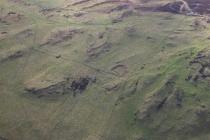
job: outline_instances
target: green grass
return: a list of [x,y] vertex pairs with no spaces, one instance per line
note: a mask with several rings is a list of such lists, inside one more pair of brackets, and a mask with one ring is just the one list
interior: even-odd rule
[[[195,32],[191,26],[196,17],[189,17],[182,15],[176,15],[168,13],[154,12],[144,12],[139,15],[133,15],[116,24],[111,23],[113,17],[97,12],[91,12],[83,19],[77,19],[73,17],[67,19],[62,16],[63,13],[77,12],[81,10],[80,6],[69,9],[49,18],[39,13],[40,7],[48,8],[61,7],[66,4],[64,1],[34,0],[26,1],[33,5],[30,7],[2,0],[0,6],[3,10],[0,16],[3,16],[11,10],[24,15],[23,20],[6,25],[0,23],[0,32],[6,31],[9,33],[0,40],[0,60],[20,50],[25,52],[23,57],[6,61],[0,63],[0,136],[13,140],[128,140],[138,140],[141,136],[148,140],[185,140],[204,140],[209,138],[209,133],[201,133],[196,136],[189,134],[187,135],[173,131],[169,132],[163,136],[158,134],[158,125],[162,123],[165,118],[164,114],[158,113],[154,116],[155,120],[144,124],[135,121],[135,112],[143,106],[147,98],[161,89],[169,78],[174,75],[178,76],[175,87],[183,90],[185,95],[185,103],[182,109],[176,109],[165,112],[168,117],[159,129],[165,129],[168,127],[173,127],[177,128],[186,123],[193,113],[185,114],[190,109],[195,109],[201,104],[209,105],[209,89],[207,83],[199,83],[197,87],[192,83],[184,81],[190,71],[186,67],[196,54],[201,50],[208,47],[209,41],[205,39],[209,36],[209,29]],[[75,97],[71,95],[67,95],[45,98],[38,98],[24,93],[24,88],[29,87],[41,88],[63,80],[65,78],[70,76],[74,77],[87,74],[97,76],[97,82],[92,84],[82,93]],[[40,46],[53,32],[65,29],[80,29],[85,32],[80,35],[75,35],[71,40],[51,46]],[[99,44],[104,42],[110,42],[112,46],[109,51],[102,54],[97,58],[89,59],[86,52],[92,43]],[[124,64],[127,68],[127,73],[123,75],[113,75],[111,70],[117,63]],[[33,36],[22,39],[18,39],[18,33],[26,29],[30,29],[34,32]],[[118,88],[111,91],[105,89],[108,84],[118,84]],[[98,33],[104,32],[104,39],[98,39]],[[194,96],[200,99],[202,103],[194,102]],[[134,27],[135,32],[130,34],[127,30]],[[136,81],[139,81],[135,92],[132,94],[134,90]],[[57,55],[62,55],[61,59],[56,58]],[[99,69],[102,71],[97,71],[93,68]],[[194,56],[191,55],[193,51]]]

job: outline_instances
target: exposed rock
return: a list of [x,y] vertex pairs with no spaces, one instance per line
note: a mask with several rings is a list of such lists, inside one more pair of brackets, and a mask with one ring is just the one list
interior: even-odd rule
[[108,84],[104,86],[106,87],[104,87],[107,91],[111,91],[116,90],[119,88],[119,84],[117,83],[118,84],[115,83],[113,84]]
[[99,34],[98,32],[98,37],[99,39],[103,39],[105,35],[105,32],[100,32]]
[[74,92],[78,91],[82,91],[86,89],[86,88],[89,83],[89,79],[87,78],[79,78],[78,80],[74,80],[71,84],[71,88]]
[[74,16],[76,17],[80,17],[84,15],[86,13],[82,12],[77,12],[79,13],[75,13]]
[[59,10],[55,8],[42,8],[40,11],[40,13],[44,14],[42,15],[47,15],[52,12]]
[[124,3],[128,4],[131,2],[128,0],[123,1],[125,0],[104,0],[106,1],[101,1],[93,4],[89,6],[83,8],[83,10],[88,9],[92,9],[103,5],[110,4],[115,4],[113,3],[118,4],[123,4]]
[[125,4],[121,4],[117,6],[116,7],[109,10],[109,14],[111,12],[117,11],[120,11],[128,9],[130,6],[128,3],[123,3]]
[[116,18],[112,19],[112,23],[118,23],[122,21],[124,20],[122,19],[124,19],[135,14],[136,13],[132,10],[127,10],[123,12],[118,16]]
[[112,70],[115,74],[116,73],[121,76],[125,75],[128,71],[128,67],[126,65],[122,64],[118,64],[114,66],[111,68],[111,72]]
[[201,14],[210,14],[210,7],[209,9],[210,5],[210,1],[208,0],[185,0],[188,4],[190,8],[191,8],[193,12]]
[[74,36],[78,34],[82,34],[83,32],[82,30],[78,29],[69,29],[65,30],[61,30],[51,34],[48,38],[46,42],[42,44],[42,46],[47,45],[54,45],[64,42],[68,40],[71,40]]
[[[164,138],[168,136],[176,134],[178,135],[180,134],[186,134],[187,137],[188,133],[190,136],[198,134],[208,134],[210,126],[210,110],[207,106],[203,104],[205,102],[200,99],[198,100],[196,96],[186,96],[185,91],[176,87],[176,82],[172,82],[177,79],[168,80],[163,87],[144,100],[144,102],[135,114],[136,118],[135,120],[140,123],[144,125],[145,129],[148,129],[154,132],[152,136],[157,136],[161,138]],[[194,101],[193,106],[188,106],[188,101]],[[180,140],[183,137],[180,135]]]
[[2,34],[6,34],[8,33],[4,31],[2,32],[0,33]]
[[183,0],[177,0],[179,1],[172,2],[165,5],[159,8],[158,9],[158,10],[168,12],[180,14],[184,14],[191,13],[192,11],[188,4],[188,3]]
[[[174,78],[171,78],[173,79],[169,79],[165,84],[164,87],[163,87],[157,92],[151,96],[147,98],[143,106],[138,110],[136,114],[137,118],[137,120],[141,120],[148,119],[153,115],[154,115],[158,112],[162,110],[163,108],[167,108],[180,107],[182,103],[182,97],[183,99],[182,93],[183,95],[182,91],[179,90],[174,87]],[[174,105],[176,106],[171,106]]]
[[124,91],[123,92],[119,97],[116,102],[115,105],[118,105],[122,102],[128,99],[134,95],[134,93],[135,95],[138,89],[139,83],[139,79],[138,79],[129,84],[124,87]]
[[120,18],[116,18],[112,20],[112,23],[118,23],[122,21],[122,19]]
[[65,80],[49,86],[44,88],[39,89],[35,88],[27,88],[25,89],[27,93],[29,93],[35,95],[40,98],[40,97],[44,97],[52,95],[61,95],[74,93],[73,94],[75,97],[77,93],[82,93],[87,87],[90,83],[90,82],[92,83],[96,82],[96,78],[87,76],[88,77],[81,77],[77,79],[73,80],[71,80],[68,78]]
[[206,134],[204,133],[208,134],[210,131],[209,132],[210,126],[210,118],[209,120],[210,114],[210,109],[206,107],[198,106],[199,107],[194,108],[196,109],[190,110],[191,114],[191,116],[189,120],[184,123],[183,123],[182,127],[178,128],[177,129],[178,132],[181,132],[187,134],[195,135],[199,133],[200,134]]
[[178,1],[171,2],[157,9],[159,10],[167,12],[183,14],[192,15],[199,15],[210,14],[210,1],[208,0],[176,0]]
[[61,55],[57,55],[56,57],[57,59],[61,58]]
[[80,0],[72,4],[74,6],[82,4],[90,1],[91,0]]
[[100,56],[100,55],[110,51],[110,50],[112,46],[112,44],[108,42],[106,42],[98,46],[95,46],[97,47],[91,46],[87,51],[87,53],[90,58],[96,58]]
[[26,53],[22,51],[18,51],[16,52],[15,52],[7,57],[2,59],[1,61],[0,59],[0,62],[10,61],[13,60],[23,57],[23,55]]
[[190,65],[190,69],[191,71],[187,78],[186,79],[186,80],[194,82],[203,81],[210,81],[210,54],[208,50],[204,50],[204,51],[199,52],[195,58],[191,61],[189,65]]
[[120,18],[123,19],[128,17],[132,15],[134,15],[134,11],[133,10],[129,10],[124,12],[123,12]]

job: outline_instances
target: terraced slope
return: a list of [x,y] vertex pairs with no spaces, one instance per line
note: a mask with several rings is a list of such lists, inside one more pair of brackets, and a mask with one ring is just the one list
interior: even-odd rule
[[[205,2],[189,0],[184,1],[161,0],[52,0],[0,0],[0,140],[206,140],[210,139],[210,93],[209,85],[210,81],[210,49],[209,10]],[[202,7],[194,7],[196,4]]]

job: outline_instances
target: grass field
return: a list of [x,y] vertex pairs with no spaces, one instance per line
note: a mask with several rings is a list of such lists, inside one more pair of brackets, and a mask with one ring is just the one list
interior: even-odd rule
[[[196,28],[194,24],[196,20],[203,20],[202,16],[189,16],[167,12],[140,10],[124,9],[109,11],[120,3],[114,2],[102,4],[96,0],[79,2],[71,0],[0,0],[0,140],[210,140],[210,108],[209,95],[210,91],[208,74],[210,69],[209,52],[210,35],[209,24],[205,25],[205,28]],[[84,84],[79,80],[89,79],[87,87],[73,91],[72,83]],[[163,0],[158,3],[169,2]],[[201,68],[200,63],[206,67]],[[155,3],[153,0],[149,5]]]

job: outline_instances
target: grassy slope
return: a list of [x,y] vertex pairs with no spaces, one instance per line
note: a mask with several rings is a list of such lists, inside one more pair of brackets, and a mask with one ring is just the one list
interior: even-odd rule
[[[155,123],[150,125],[144,126],[140,123],[136,123],[134,114],[142,105],[147,96],[153,93],[163,86],[165,81],[172,75],[178,75],[177,86],[183,89],[189,97],[186,102],[186,108],[194,108],[197,104],[192,101],[190,97],[197,92],[203,103],[209,105],[208,100],[208,91],[201,84],[198,88],[184,80],[188,73],[187,67],[189,60],[184,59],[187,56],[191,57],[191,52],[197,52],[208,46],[209,41],[205,40],[208,35],[208,30],[198,31],[192,31],[191,25],[195,17],[189,17],[167,13],[153,13],[147,12],[137,16],[131,16],[116,24],[112,24],[110,19],[106,14],[102,14],[91,12],[85,19],[65,18],[58,15],[49,19],[39,13],[38,7],[54,7],[63,5],[63,1],[56,2],[42,1],[29,1],[35,5],[30,8],[19,4],[14,4],[5,0],[0,1],[0,8],[3,8],[3,14],[12,10],[23,14],[25,18],[19,22],[14,22],[10,25],[0,24],[0,32],[6,31],[9,33],[0,40],[0,54],[2,59],[19,50],[23,50],[26,54],[20,58],[3,62],[0,65],[0,136],[13,140],[63,140],[67,139],[82,140],[136,140],[142,136],[147,140],[154,140],[162,139],[156,131]],[[75,97],[71,95],[60,96],[55,98],[39,99],[35,97],[24,94],[24,88],[28,86],[41,86],[55,83],[70,75],[82,75],[81,74],[95,74],[98,80],[96,84],[91,84],[84,93]],[[81,29],[86,33],[75,37],[71,41],[53,46],[39,47],[40,42],[53,31],[66,28]],[[112,43],[112,49],[107,53],[103,54],[98,58],[87,61],[86,49],[91,42],[97,41],[97,33],[105,31],[106,40]],[[112,67],[116,65],[116,62],[120,62],[128,67],[128,72],[124,76],[100,72],[94,70],[84,64],[110,72]],[[173,125],[177,126],[177,121],[172,116],[185,113],[183,110],[172,110],[167,112],[170,117],[162,126],[165,127]],[[192,139],[190,134],[186,137],[181,134],[177,137],[175,133],[169,133],[163,137],[168,140],[185,139]],[[29,27],[35,34],[27,38],[18,38],[18,33]],[[119,83],[119,89],[111,91],[107,91],[104,86]],[[210,139],[208,134],[198,135],[193,139],[199,140]],[[139,81],[136,92],[131,95],[135,81]],[[157,115],[156,123],[163,121],[164,115]],[[131,35],[127,32],[127,28],[135,28],[135,33]],[[63,59],[56,59],[55,56],[61,54]],[[167,44],[175,44],[176,47],[168,47]],[[91,22],[82,22],[91,18]],[[76,11],[79,6],[71,9]],[[121,102],[120,97],[126,97]],[[140,68],[145,65],[144,69]],[[153,38],[148,40],[149,37]]]

